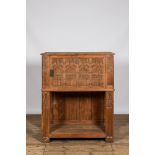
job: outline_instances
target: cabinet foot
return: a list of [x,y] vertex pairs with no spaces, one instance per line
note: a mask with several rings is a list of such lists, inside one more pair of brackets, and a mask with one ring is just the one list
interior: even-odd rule
[[105,138],[105,141],[110,143],[113,142],[113,137],[109,136]]
[[44,143],[49,143],[50,142],[50,138],[48,137],[43,137],[42,140]]

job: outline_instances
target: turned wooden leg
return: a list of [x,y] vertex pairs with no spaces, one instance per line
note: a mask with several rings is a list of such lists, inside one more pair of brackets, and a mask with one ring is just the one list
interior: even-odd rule
[[113,142],[113,137],[108,137],[108,135],[105,139],[106,142]]
[[42,140],[44,143],[49,143],[50,142],[50,138],[48,137],[43,137]]
[[51,97],[50,92],[42,92],[42,130],[43,136],[42,140],[45,142],[49,142],[50,140],[50,135],[49,137],[50,133],[50,127],[51,123],[50,119],[51,115],[51,105],[50,107],[51,103]]
[[105,92],[105,96],[104,109],[104,124],[105,124],[104,126],[106,135],[107,135],[105,139],[106,142],[113,142],[113,92]]

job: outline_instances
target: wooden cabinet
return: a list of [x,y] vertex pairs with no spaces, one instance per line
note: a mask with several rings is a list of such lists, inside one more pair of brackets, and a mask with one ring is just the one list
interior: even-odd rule
[[104,138],[108,142],[113,142],[113,110],[114,92],[114,61],[113,59],[114,53],[108,52],[78,52],[74,53],[70,52],[47,52],[42,54],[42,125],[43,137],[44,141],[49,141],[50,138]]

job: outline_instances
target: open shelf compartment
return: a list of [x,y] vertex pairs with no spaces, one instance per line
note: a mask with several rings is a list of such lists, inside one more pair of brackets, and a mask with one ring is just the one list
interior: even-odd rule
[[51,95],[51,119],[50,134],[50,138],[105,138],[106,136],[104,129],[104,92],[75,92],[77,93],[69,92],[52,92]]

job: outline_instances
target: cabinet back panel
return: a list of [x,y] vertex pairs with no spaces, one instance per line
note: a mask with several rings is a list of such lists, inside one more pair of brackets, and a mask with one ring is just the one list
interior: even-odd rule
[[67,92],[63,93],[59,92],[55,92],[54,94],[53,92],[53,100],[51,104],[52,104],[52,120],[55,121],[77,121],[99,121],[103,120],[103,100],[104,92],[76,92],[78,93]]

